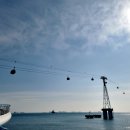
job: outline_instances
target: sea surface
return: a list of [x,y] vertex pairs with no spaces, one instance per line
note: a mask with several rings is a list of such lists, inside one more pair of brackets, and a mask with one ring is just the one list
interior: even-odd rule
[[114,113],[114,119],[112,120],[103,120],[102,118],[86,119],[85,118],[85,114],[87,113],[54,113],[56,114],[48,113],[22,113],[18,114],[13,114],[12,118],[11,119],[8,123],[3,126],[9,129],[7,130],[130,130],[130,113]]

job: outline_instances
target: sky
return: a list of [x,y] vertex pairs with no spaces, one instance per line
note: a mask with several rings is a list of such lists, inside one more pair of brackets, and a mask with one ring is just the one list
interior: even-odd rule
[[[0,104],[11,104],[11,112],[48,112],[52,110],[59,111],[76,112],[101,111],[103,104],[103,83],[100,77],[105,76],[108,78],[107,85],[111,105],[115,112],[130,112],[130,107],[129,103],[130,95],[130,84],[129,80],[130,74],[130,62],[129,58],[130,54],[130,1],[128,0],[74,0],[0,0]],[[9,71],[15,67],[17,74],[11,75]],[[66,80],[66,77],[70,77],[70,80]],[[90,81],[93,76],[94,81]],[[118,85],[120,89],[116,89]]]

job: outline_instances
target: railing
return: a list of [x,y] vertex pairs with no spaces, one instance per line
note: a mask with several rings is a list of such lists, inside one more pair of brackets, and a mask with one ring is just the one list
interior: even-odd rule
[[0,104],[0,115],[3,115],[9,112],[10,110],[10,105],[8,104]]

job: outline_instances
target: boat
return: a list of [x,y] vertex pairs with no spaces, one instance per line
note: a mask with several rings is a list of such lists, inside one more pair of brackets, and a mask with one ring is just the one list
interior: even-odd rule
[[92,115],[85,115],[86,119],[93,119],[95,117]]
[[85,115],[86,119],[87,119],[100,118],[101,118],[101,114],[99,113],[95,114],[97,113],[91,114],[89,111],[89,113]]
[[56,112],[53,110],[50,112],[53,114]]
[[2,126],[3,125],[8,122],[11,118],[12,114],[11,116],[10,107],[10,105],[8,104],[0,104],[0,130],[4,130],[7,129]]

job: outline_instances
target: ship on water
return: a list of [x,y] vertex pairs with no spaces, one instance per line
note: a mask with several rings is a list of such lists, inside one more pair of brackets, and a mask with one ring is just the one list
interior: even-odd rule
[[2,126],[3,125],[8,122],[11,118],[12,114],[11,116],[10,107],[10,105],[8,104],[0,104],[0,130],[5,130],[7,129]]
[[53,110],[50,112],[53,114],[56,112]]

